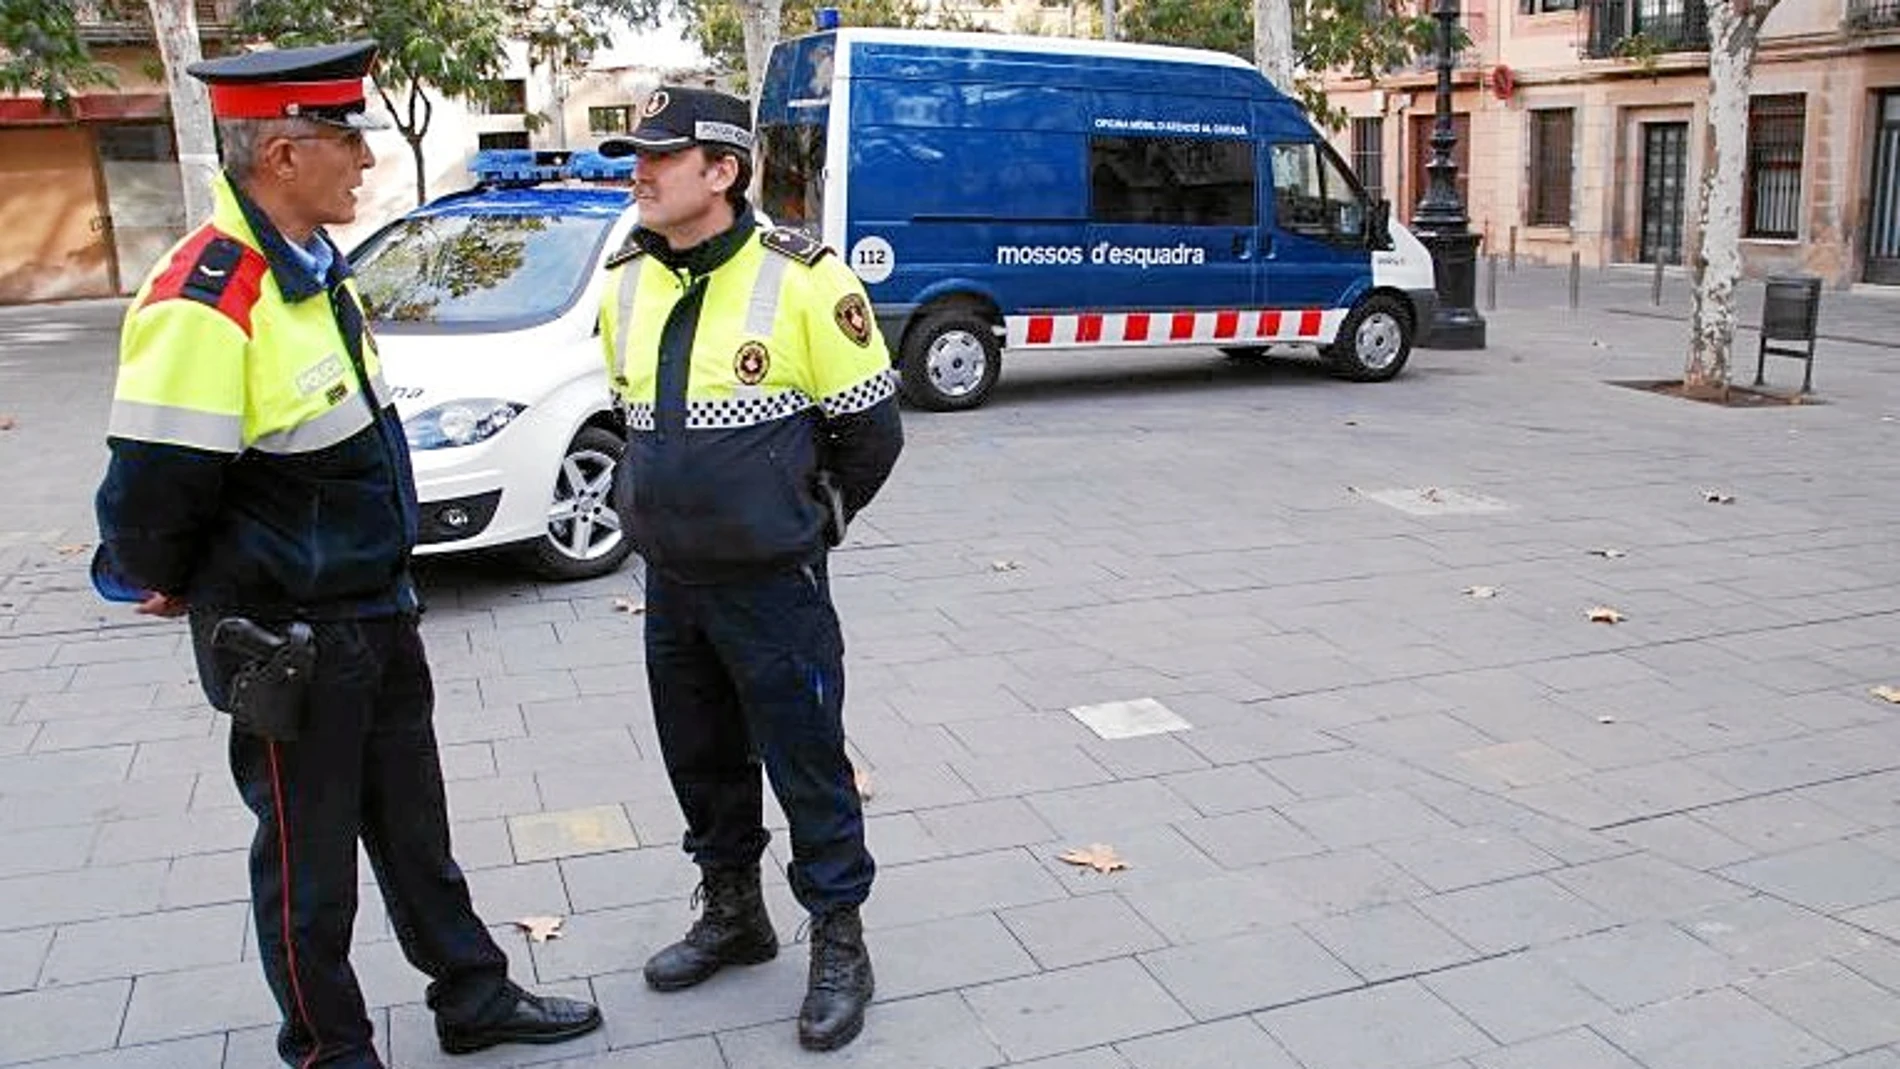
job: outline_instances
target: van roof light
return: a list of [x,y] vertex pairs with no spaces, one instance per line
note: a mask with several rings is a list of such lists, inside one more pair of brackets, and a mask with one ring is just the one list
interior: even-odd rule
[[820,32],[839,29],[841,23],[840,9],[836,7],[822,6],[816,9],[814,16],[815,29]]

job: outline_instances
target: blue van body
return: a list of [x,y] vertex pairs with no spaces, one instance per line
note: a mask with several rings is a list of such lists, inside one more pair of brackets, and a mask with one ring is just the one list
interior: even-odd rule
[[1349,378],[1384,379],[1397,373],[1433,307],[1432,267],[1424,248],[1367,196],[1299,108],[1238,57],[1206,51],[1108,42],[881,29],[844,29],[782,41],[769,61],[758,110],[762,208],[777,224],[803,227],[839,251],[866,284],[910,400],[932,408],[973,408],[994,384],[1003,348],[1082,348],[1107,345],[1214,345],[1241,353],[1288,342],[1318,345]]

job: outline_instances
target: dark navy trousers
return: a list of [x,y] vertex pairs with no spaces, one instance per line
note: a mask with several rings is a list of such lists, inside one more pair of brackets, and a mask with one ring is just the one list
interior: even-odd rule
[[761,765],[788,819],[792,850],[788,874],[797,900],[814,915],[866,900],[876,868],[864,842],[862,808],[846,753],[842,716],[844,689],[842,635],[830,596],[823,558],[739,583],[692,584],[670,579],[657,568],[648,568],[645,641],[649,685],[665,764],[687,824],[683,847],[699,865],[748,866],[758,863],[769,838],[763,825]]
[[[250,858],[251,890],[260,955],[267,981],[284,1016],[277,1047],[287,1065],[373,1068],[381,1065],[349,953],[357,903],[359,839],[371,864],[401,948],[409,962],[431,978],[426,999],[439,1018],[458,1024],[473,1023],[511,1007],[506,957],[475,913],[463,874],[453,859],[438,749],[432,723],[434,690],[414,615],[314,624],[318,656],[307,709],[297,741],[276,743],[233,729],[229,760],[241,795],[258,820]],[[192,633],[207,697],[223,708],[227,683],[237,664],[207,644],[217,613],[193,610]]]

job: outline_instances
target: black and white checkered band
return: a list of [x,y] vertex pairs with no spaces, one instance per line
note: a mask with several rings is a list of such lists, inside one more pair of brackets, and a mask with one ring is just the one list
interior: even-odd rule
[[[785,390],[769,396],[688,401],[686,425],[687,429],[738,429],[788,417],[815,405],[803,391]],[[895,371],[883,371],[848,389],[815,403],[828,419],[863,411],[895,394]],[[648,402],[621,402],[629,430],[652,432],[655,428],[655,406]]]
[[655,430],[654,405],[646,402],[627,402],[623,400],[619,402],[622,413],[630,430],[651,431]]
[[[737,429],[781,419],[813,407],[811,399],[801,391],[787,390],[769,396],[739,397],[717,400],[692,400],[687,403],[686,429]],[[655,405],[647,402],[632,402],[624,404],[629,430],[651,431],[655,429]]]
[[885,370],[844,391],[822,398],[819,404],[825,415],[830,418],[861,412],[892,396],[895,392],[895,371]]

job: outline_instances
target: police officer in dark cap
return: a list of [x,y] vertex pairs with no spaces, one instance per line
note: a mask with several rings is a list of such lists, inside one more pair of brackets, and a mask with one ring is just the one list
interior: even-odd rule
[[473,909],[467,884],[453,857],[433,718],[433,693],[408,563],[417,535],[416,495],[404,436],[347,262],[322,228],[352,221],[363,173],[375,163],[362,132],[381,126],[365,112],[364,86],[375,45],[360,43],[253,53],[193,64],[189,72],[209,84],[225,173],[214,182],[215,212],[159,261],[127,311],[108,439],[112,459],[96,500],[102,539],[94,576],[101,593],[154,617],[188,616],[202,685],[212,705],[233,715],[228,756],[238,791],[258,821],[249,864],[260,963],[283,1016],[277,1047],[287,1065],[360,1068],[381,1066],[349,953],[357,903],[359,843],[368,856],[404,956],[431,979],[426,996],[443,1050],[459,1054],[509,1042],[556,1043],[597,1029],[599,1010],[583,1001],[533,995],[509,981],[507,959]]
[[648,98],[637,130],[599,146],[604,155],[638,155],[633,184],[641,222],[627,247],[609,259],[600,330],[612,389],[628,419],[629,441],[614,491],[630,508],[629,534],[647,563],[644,660],[665,766],[687,824],[683,845],[700,869],[703,910],[683,939],[653,954],[643,969],[647,984],[659,991],[685,990],[728,966],[764,963],[779,950],[761,890],[763,777],[789,819],[791,891],[811,917],[808,981],[796,1028],[800,1045],[817,1051],[840,1048],[859,1035],[876,986],[860,914],[876,873],[843,737],[844,648],[828,581],[828,551],[879,491],[900,454],[903,437],[886,348],[858,278],[828,248],[798,231],[761,227],[744,195],[752,173],[753,133],[746,101],[713,90],[665,86]]

